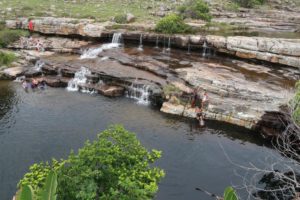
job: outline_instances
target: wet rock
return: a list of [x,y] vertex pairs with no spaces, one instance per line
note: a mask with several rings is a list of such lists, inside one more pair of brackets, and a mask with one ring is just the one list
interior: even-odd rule
[[87,82],[91,83],[95,83],[99,82],[99,76],[94,74],[89,74],[91,75],[86,75],[87,81]]
[[61,74],[64,78],[65,77],[73,78],[76,72],[76,71],[68,69],[69,68],[65,68],[61,69]]
[[99,93],[105,96],[110,97],[117,97],[122,96],[124,95],[124,91],[125,91],[124,87],[119,86],[107,85],[102,85],[100,86],[95,88]]
[[25,77],[30,78],[36,77],[42,75],[42,72],[34,68],[31,68],[29,69],[24,73]]
[[57,75],[58,73],[54,67],[50,65],[46,64],[42,66],[41,69],[44,75],[51,75],[49,76],[53,75]]
[[24,73],[27,69],[24,67],[11,67],[13,68],[8,68],[3,70],[3,72],[5,75],[5,76],[10,78],[13,79],[19,76],[24,74]]
[[48,77],[43,77],[37,80],[39,81],[42,82],[40,81],[45,81],[48,86],[53,87],[65,87],[68,85],[58,77],[56,76],[46,76]]

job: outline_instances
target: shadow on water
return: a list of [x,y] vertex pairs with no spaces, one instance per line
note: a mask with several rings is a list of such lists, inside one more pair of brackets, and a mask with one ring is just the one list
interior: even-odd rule
[[[2,120],[5,116],[6,115],[10,112],[13,107],[15,102],[12,102],[15,100],[14,95],[15,97],[15,92],[13,88],[9,85],[9,81],[0,81],[0,120]],[[1,135],[1,131],[0,133]]]

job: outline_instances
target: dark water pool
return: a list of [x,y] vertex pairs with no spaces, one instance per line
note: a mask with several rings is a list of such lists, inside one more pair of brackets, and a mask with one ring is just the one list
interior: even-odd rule
[[[209,122],[207,128],[199,129],[194,121],[189,121],[168,116],[161,113],[157,110],[146,106],[137,105],[134,101],[124,98],[112,99],[97,95],[89,95],[76,92],[72,93],[62,89],[53,89],[49,88],[44,92],[25,93],[18,83],[0,81],[0,200],[10,200],[16,189],[16,185],[18,181],[33,163],[49,160],[53,157],[58,158],[66,158],[72,148],[76,150],[81,147],[87,139],[93,140],[97,134],[111,124],[120,123],[130,130],[136,132],[139,139],[148,149],[155,148],[163,151],[163,156],[156,164],[166,171],[166,176],[161,183],[156,198],[158,200],[180,200],[184,199],[195,200],[212,199],[206,195],[194,189],[200,187],[221,195],[226,186],[241,184],[241,179],[233,172],[240,169],[229,162],[225,156],[221,146],[234,162],[245,165],[251,162],[263,167],[265,157],[269,156],[268,150],[263,141],[253,134],[239,128],[213,122]],[[242,196],[245,191],[239,191]]]

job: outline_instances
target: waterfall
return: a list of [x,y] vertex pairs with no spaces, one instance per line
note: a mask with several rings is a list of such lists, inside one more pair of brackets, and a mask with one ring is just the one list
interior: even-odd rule
[[163,45],[163,49],[162,53],[165,53],[165,49],[166,51],[165,46],[165,37],[164,35]]
[[86,75],[90,75],[91,73],[92,72],[88,69],[84,67],[81,67],[80,71],[77,71],[75,74],[74,78],[69,81],[68,84],[67,90],[70,91],[78,91],[79,89],[78,85],[85,84],[87,81]]
[[143,44],[142,41],[143,43],[142,38],[143,37],[141,33],[140,37],[140,41],[138,49],[139,51],[143,51]]
[[158,49],[159,48],[158,43],[159,43],[158,36],[156,38],[156,44],[155,48]]
[[202,47],[203,47],[202,57],[206,57],[207,48],[207,44],[205,40]]
[[121,42],[122,33],[114,33],[113,35],[112,42],[110,43],[115,44],[120,44]]
[[168,49],[167,47],[166,51],[170,51],[171,49],[171,38],[169,36],[168,43]]
[[112,42],[110,43],[101,45],[100,47],[88,49],[84,50],[82,56],[81,54],[80,59],[90,59],[97,58],[98,54],[102,52],[104,50],[106,50],[119,47],[121,43],[122,34],[120,33],[114,33],[113,35]]
[[21,82],[25,80],[27,78],[24,76],[18,76],[20,77],[15,77],[17,78],[13,81],[16,82]]
[[190,55],[190,44],[188,44],[188,50],[187,54]]
[[34,70],[39,71],[41,71],[42,66],[46,63],[45,62],[41,60],[37,60],[39,61],[36,61],[34,68]]
[[138,104],[148,105],[150,104],[150,100],[149,97],[151,93],[150,92],[150,86],[148,85],[144,85],[133,83],[132,84],[128,90],[127,97],[130,98],[137,100]]

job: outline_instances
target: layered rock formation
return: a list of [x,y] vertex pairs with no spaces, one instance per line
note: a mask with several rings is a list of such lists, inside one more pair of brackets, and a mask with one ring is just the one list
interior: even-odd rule
[[[159,45],[167,45],[170,37],[170,45],[182,48],[186,48],[190,45],[194,48],[202,48],[204,43],[207,43],[217,51],[230,54],[240,58],[252,59],[296,67],[300,67],[300,55],[299,51],[300,45],[300,39],[286,39],[276,38],[254,37],[243,37],[239,36],[231,37],[216,36],[210,35],[211,36],[191,35],[174,35],[170,36],[159,34],[136,31],[116,30],[122,32],[124,40],[130,40],[139,41],[141,36],[144,42],[150,42],[154,44],[158,41]],[[42,18],[34,20],[35,27],[35,31],[45,34],[54,34],[64,36],[80,36],[90,38],[107,38],[117,31],[115,30],[108,29],[110,23],[96,23],[91,20],[61,19],[53,18]],[[12,19],[6,22],[8,28],[15,28],[16,24]],[[24,19],[23,27],[26,28],[26,20]]]

